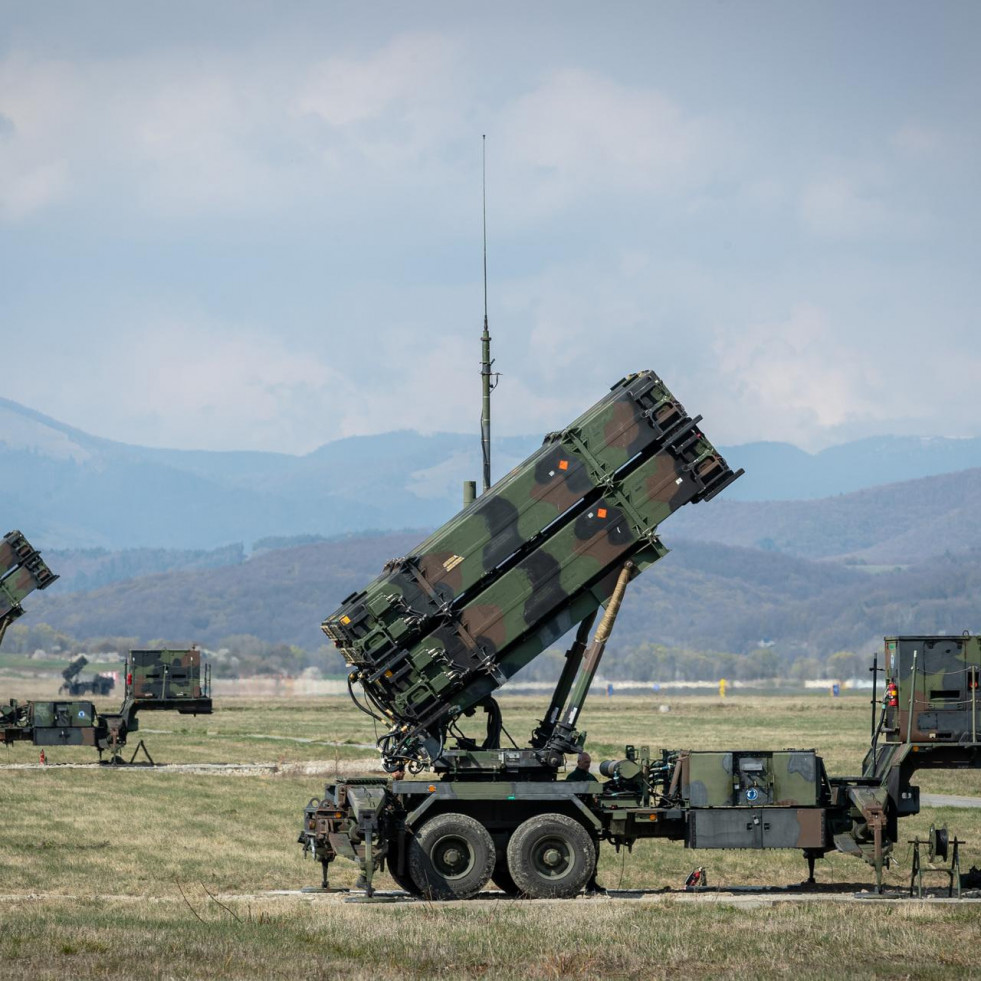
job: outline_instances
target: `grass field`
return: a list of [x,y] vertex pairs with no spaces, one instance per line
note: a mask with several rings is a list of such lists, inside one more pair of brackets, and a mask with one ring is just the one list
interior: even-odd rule
[[[556,902],[485,900],[459,904],[352,905],[335,896],[299,896],[292,890],[319,883],[319,866],[302,858],[295,839],[304,802],[320,793],[332,770],[371,772],[377,765],[372,724],[344,699],[227,700],[209,717],[146,714],[140,730],[156,760],[167,762],[278,762],[280,772],[259,776],[222,776],[140,769],[4,769],[0,780],[0,977],[23,978],[410,978],[775,977],[980,977],[981,916],[977,907],[882,901],[809,903],[713,893],[696,899],[677,892],[692,867],[705,865],[711,886],[795,884],[807,869],[799,852],[691,852],[672,842],[640,842],[629,855],[604,846],[598,879],[609,888],[674,890],[634,900],[598,898]],[[593,759],[620,756],[625,742],[675,748],[816,748],[833,774],[857,773],[868,738],[868,698],[662,697],[596,698],[583,713]],[[981,810],[926,809],[900,826],[903,840],[944,822],[963,839],[962,865],[981,864]],[[817,865],[818,881],[868,887],[873,878],[862,862],[833,853]],[[920,774],[923,792],[981,795],[981,773],[942,771]],[[539,699],[504,699],[505,724],[518,741],[525,739],[543,706]],[[0,763],[35,763],[38,749],[21,744],[0,753]],[[92,762],[93,751],[50,749],[50,762]],[[335,886],[353,886],[356,867],[339,860],[331,871]],[[909,877],[905,843],[887,880],[898,885]],[[306,776],[290,764],[306,763],[320,774]],[[18,691],[18,697],[52,697],[47,692]]]

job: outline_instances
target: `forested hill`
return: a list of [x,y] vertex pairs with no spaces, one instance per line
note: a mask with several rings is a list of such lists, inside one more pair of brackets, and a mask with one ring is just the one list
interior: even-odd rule
[[[302,456],[282,453],[180,451],[127,445],[93,436],[0,397],[0,471],[3,475],[6,528],[20,527],[39,548],[73,548],[207,550],[273,536],[336,535],[439,525],[459,508],[462,481],[480,473],[480,450],[476,434],[395,432],[337,440]],[[723,502],[814,499],[909,478],[981,467],[981,440],[882,436],[836,446],[813,455],[788,444],[765,442],[723,448],[732,465],[748,472],[723,493]],[[506,473],[541,443],[541,433],[494,439],[494,474]],[[798,551],[791,532],[803,511],[778,511],[763,511],[732,544],[755,544],[764,537],[756,528],[789,515],[779,537]],[[684,527],[686,536],[701,537],[702,521],[712,521],[710,538],[730,522],[718,501]]]
[[[667,543],[681,539],[711,542],[858,565],[883,566],[915,564],[931,557],[981,546],[981,468],[900,483],[814,501],[788,502],[733,502],[722,498],[682,509],[663,525],[662,533]],[[238,565],[246,561],[247,552],[242,543],[216,549],[172,549],[152,548],[113,550],[99,548],[45,551],[45,555],[62,577],[58,592],[91,589],[155,573]],[[327,540],[318,535],[271,537],[251,543],[252,552],[265,552],[295,545],[328,544],[332,555],[375,554],[375,542],[400,541],[409,550],[427,535],[426,528],[416,531],[339,535]]]
[[981,467],[960,472],[888,485],[814,501],[734,502],[719,498],[708,505],[685,508],[664,528],[669,535],[788,553],[809,558],[835,558],[873,565],[905,564],[970,547],[981,546]]
[[[841,649],[868,650],[886,633],[958,631],[981,628],[977,598],[981,593],[981,548],[873,574],[858,568],[760,550],[697,542],[671,541],[672,552],[631,585],[611,648],[610,663],[650,643],[707,652],[750,652],[771,643],[788,662],[800,656],[823,658]],[[213,648],[241,645],[241,634],[315,651],[325,643],[318,625],[347,594],[366,585],[387,559],[407,553],[419,540],[418,535],[402,534],[268,551],[236,565],[147,576],[85,593],[59,594],[55,587],[31,599],[31,622],[43,622],[78,639],[108,635],[138,638],[138,642],[199,643]]]
[[[981,470],[970,470],[808,502],[761,503],[716,501],[684,508],[661,526],[662,539],[674,551],[631,586],[611,653],[611,671],[652,643],[701,652],[750,653],[775,649],[786,664],[798,657],[824,658],[841,649],[869,649],[885,632],[957,632],[981,627],[977,599],[981,592]],[[247,556],[240,546],[210,552],[161,550],[45,552],[51,566],[64,577],[49,590],[31,597],[30,617],[12,627],[7,644],[24,641],[27,623],[44,623],[77,639],[117,636],[139,644],[196,642],[213,648],[286,643],[314,652],[324,646],[319,624],[347,594],[366,585],[390,558],[409,554],[425,535],[424,530],[320,540],[311,535],[297,541],[266,539]]]

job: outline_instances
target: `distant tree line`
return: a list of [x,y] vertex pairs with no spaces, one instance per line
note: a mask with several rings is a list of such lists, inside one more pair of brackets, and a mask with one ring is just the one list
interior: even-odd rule
[[[870,658],[852,651],[838,651],[825,658],[801,656],[773,647],[761,647],[744,654],[673,647],[649,643],[633,646],[610,646],[601,665],[602,677],[614,681],[634,681],[644,683],[666,683],[684,681],[716,681],[721,678],[736,681],[767,680],[789,680],[801,682],[823,678],[845,679],[869,677]],[[551,681],[557,678],[565,662],[564,654],[558,651],[549,651],[522,670],[521,679],[529,681]]]
[[[309,669],[323,676],[341,676],[347,673],[346,665],[339,653],[325,644],[313,652],[293,644],[268,642],[249,634],[237,634],[222,638],[215,647],[207,649],[214,676],[231,678],[260,675],[279,675],[296,676]],[[91,660],[110,653],[126,654],[131,649],[182,649],[192,644],[185,638],[150,637],[110,635],[78,639],[43,622],[28,625],[12,624],[4,637],[2,653],[19,654],[32,654],[37,651],[60,655],[66,659],[79,653],[89,655]]]
[[[686,681],[785,679],[800,681],[829,677],[838,678],[865,677],[869,658],[851,651],[838,651],[825,658],[797,656],[776,647],[761,647],[745,654],[666,646],[649,642],[630,646],[610,646],[601,667],[604,678],[655,683]],[[217,644],[207,648],[215,677],[231,678],[264,675],[297,676],[309,670],[322,677],[344,677],[349,669],[338,651],[325,644],[313,651],[294,644],[269,642],[251,634],[235,634],[222,637]],[[3,652],[27,655],[37,650],[65,655],[121,653],[140,648],[182,648],[190,645],[186,639],[111,635],[77,639],[44,623],[11,626],[4,639]],[[520,677],[534,682],[556,679],[564,663],[564,653],[552,649],[526,667]]]

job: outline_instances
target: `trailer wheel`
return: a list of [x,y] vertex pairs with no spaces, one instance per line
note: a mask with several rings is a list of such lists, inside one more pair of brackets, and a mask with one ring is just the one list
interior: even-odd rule
[[464,899],[473,897],[487,884],[494,868],[496,852],[489,832],[475,819],[459,813],[445,813],[437,816],[425,823],[409,843],[409,871],[412,879],[421,894],[437,899]]
[[579,894],[587,883],[596,863],[596,851],[591,837],[581,824],[571,818],[553,813],[532,817],[519,826],[508,844],[507,853],[509,871],[519,891],[530,898],[570,898]]

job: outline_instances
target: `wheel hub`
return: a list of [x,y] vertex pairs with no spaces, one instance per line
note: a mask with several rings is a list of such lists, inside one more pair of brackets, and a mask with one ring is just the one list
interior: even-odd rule
[[456,837],[448,837],[436,843],[432,851],[432,859],[435,869],[444,877],[448,879],[460,878],[468,873],[472,867],[474,862],[473,854],[466,841]]
[[532,851],[532,862],[539,874],[548,879],[560,879],[567,875],[575,864],[573,856],[568,843],[556,836],[549,836],[539,841]]

